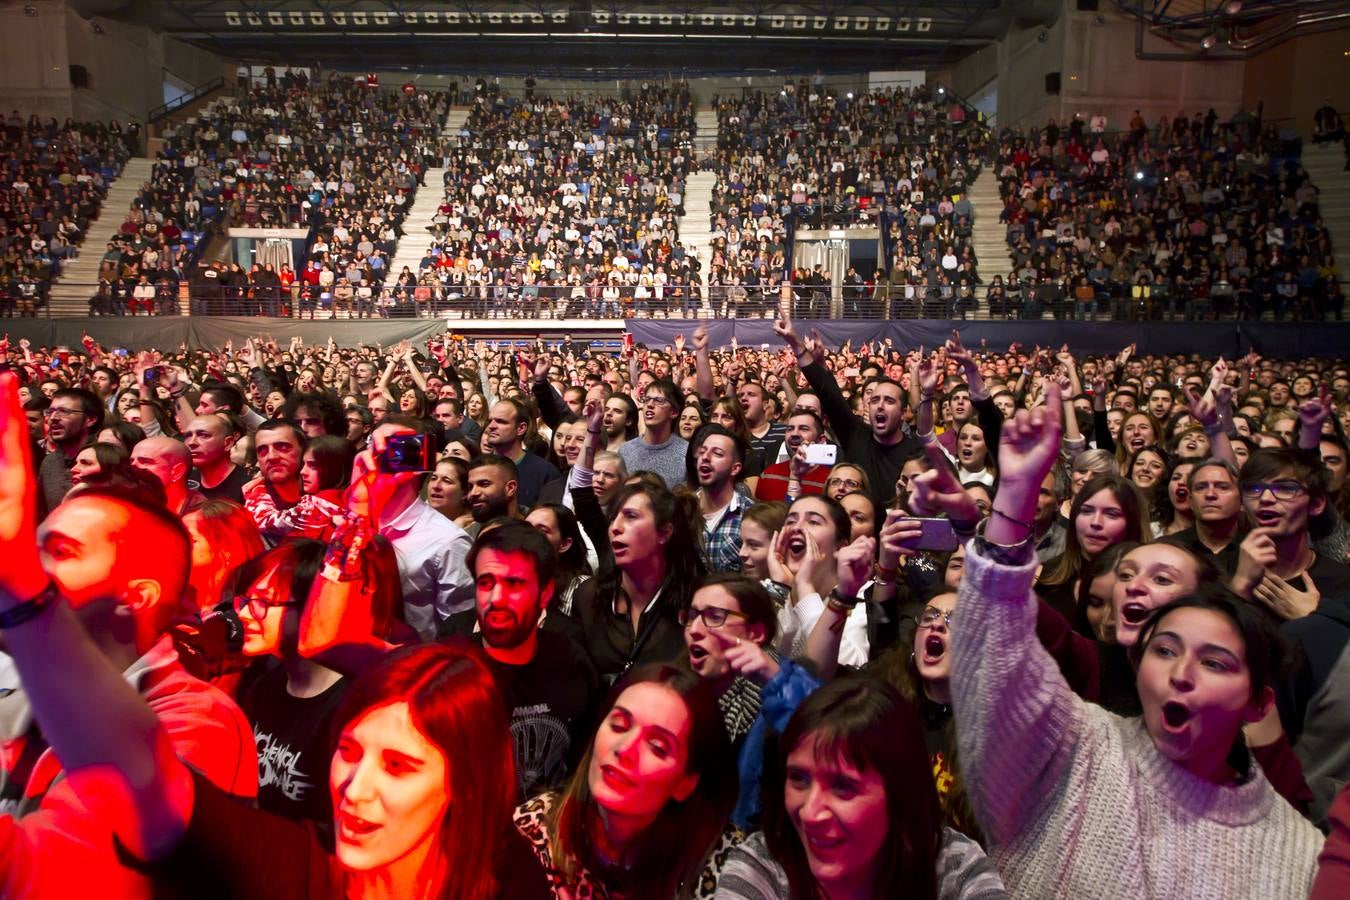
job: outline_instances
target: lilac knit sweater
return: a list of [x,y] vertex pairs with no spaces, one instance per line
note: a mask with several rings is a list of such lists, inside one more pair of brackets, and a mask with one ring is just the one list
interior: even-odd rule
[[1036,563],[1008,567],[981,555],[974,540],[969,545],[952,640],[954,709],[963,773],[976,814],[989,839],[989,852],[1013,897],[1042,898],[1299,898],[1307,896],[1323,839],[1319,832],[1276,794],[1257,766],[1243,785],[1216,785],[1192,775],[1157,752],[1140,718],[1122,718],[1076,697],[1035,635],[1036,608],[1031,589]]

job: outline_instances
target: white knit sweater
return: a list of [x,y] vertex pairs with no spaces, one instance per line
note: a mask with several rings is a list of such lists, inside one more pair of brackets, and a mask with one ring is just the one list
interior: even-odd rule
[[1158,753],[1140,718],[1123,719],[1076,697],[1035,635],[1036,606],[1031,590],[1036,560],[1024,566],[1004,566],[980,554],[971,541],[952,630],[953,702],[964,779],[978,818],[988,837],[990,854],[1014,898],[1215,898],[1306,898],[1324,838],[1280,797],[1255,765],[1244,785],[1216,785],[1193,775]]

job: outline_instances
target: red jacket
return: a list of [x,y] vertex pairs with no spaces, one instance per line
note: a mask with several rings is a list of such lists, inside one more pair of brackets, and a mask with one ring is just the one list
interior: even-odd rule
[[[20,807],[21,817],[0,815],[0,895],[9,898],[47,898],[90,896],[105,898],[146,898],[151,896],[150,878],[122,864],[107,819],[89,808],[69,782],[53,752],[48,748],[35,763]],[[181,665],[171,639],[166,635],[124,673],[156,713],[170,737],[180,759],[225,791],[244,798],[256,797],[258,771],[256,750],[251,727],[234,701],[218,689],[190,675]],[[7,744],[3,762],[7,768],[17,756]]]
[[[790,461],[785,460],[765,468],[761,474],[755,490],[755,498],[759,501],[781,501],[786,499],[790,470]],[[809,469],[802,480],[802,495],[818,495],[823,493],[826,480],[832,467],[826,466],[814,466]]]

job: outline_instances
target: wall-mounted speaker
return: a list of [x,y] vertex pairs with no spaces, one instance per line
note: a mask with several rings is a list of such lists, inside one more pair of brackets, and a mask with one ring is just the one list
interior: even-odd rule
[[90,86],[90,79],[88,71],[84,65],[72,64],[69,67],[69,77],[72,88],[83,89],[88,89]]
[[1045,89],[1048,94],[1059,94],[1061,90],[1061,73],[1057,71],[1048,73],[1045,75]]
[[1077,10],[1083,12],[1097,12],[1099,8],[1099,0],[1077,0]]

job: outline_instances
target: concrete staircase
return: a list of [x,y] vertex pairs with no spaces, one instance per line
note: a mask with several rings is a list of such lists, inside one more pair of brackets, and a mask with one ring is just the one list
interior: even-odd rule
[[715,150],[717,145],[718,129],[718,120],[716,110],[709,107],[700,109],[696,112],[695,129],[693,140],[695,149],[701,152]]
[[403,222],[404,236],[400,239],[388,271],[388,278],[391,283],[396,280],[404,265],[408,266],[412,272],[417,273],[419,263],[431,243],[428,231],[437,210],[444,198],[444,168],[427,169],[424,185],[418,189],[411,208]]
[[1006,226],[998,220],[1003,206],[993,172],[985,169],[970,187],[968,195],[974,209],[973,230],[973,242],[978,262],[978,275],[987,287],[995,275],[1002,275],[1004,282],[1008,281],[1012,269],[1006,237]]
[[701,262],[699,280],[704,281],[710,262],[711,226],[710,205],[713,188],[718,180],[714,172],[700,171],[688,176],[685,183],[684,203],[685,215],[680,218],[678,224],[680,242],[685,245],[686,250]]
[[1345,265],[1350,258],[1350,171],[1345,171],[1345,152],[1339,144],[1329,144],[1314,145],[1309,142],[1303,146],[1302,165],[1319,191],[1319,204],[1321,215],[1330,233],[1333,251],[1340,258],[1341,278],[1343,283],[1350,279],[1350,269]]
[[153,164],[153,160],[143,157],[133,157],[127,161],[119,178],[111,184],[98,216],[91,224],[80,250],[80,256],[66,263],[59,278],[53,282],[50,295],[50,312],[53,317],[72,316],[88,316],[89,310],[88,301],[97,289],[99,269],[106,247],[126,220],[126,214],[144,182],[150,180]]
[[441,136],[457,138],[471,112],[470,107],[452,107],[448,113],[441,131]]

